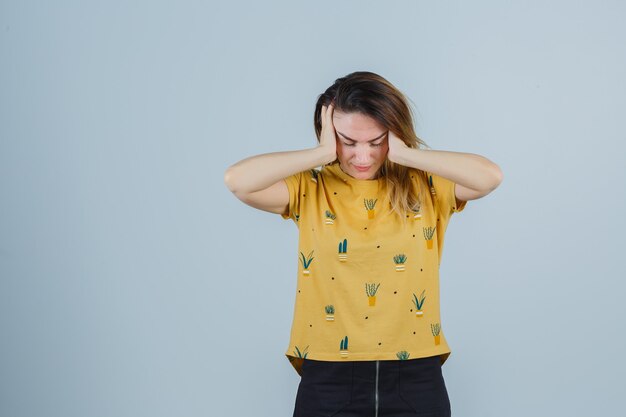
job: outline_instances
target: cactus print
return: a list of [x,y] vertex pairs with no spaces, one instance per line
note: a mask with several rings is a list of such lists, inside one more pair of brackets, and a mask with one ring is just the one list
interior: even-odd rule
[[430,173],[426,176],[410,171],[419,201],[401,217],[392,212],[385,179],[355,180],[343,172],[335,162],[322,167],[321,171],[305,171],[285,179],[289,193],[290,202],[287,216],[297,224],[299,232],[296,293],[293,322],[287,355],[292,365],[299,373],[304,358],[319,360],[404,360],[439,355],[444,363],[450,352],[441,324],[439,309],[439,262],[445,231],[452,213],[463,209],[465,203],[456,204],[453,182]]

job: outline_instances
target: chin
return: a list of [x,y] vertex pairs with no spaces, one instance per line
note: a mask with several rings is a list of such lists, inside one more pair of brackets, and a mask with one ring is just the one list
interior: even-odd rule
[[382,164],[371,167],[368,171],[364,172],[357,170],[352,163],[346,163],[346,169],[343,170],[354,178],[361,180],[365,180],[374,179],[381,168]]
[[374,179],[376,175],[377,170],[372,169],[366,172],[362,172],[357,170],[354,170],[353,177],[364,180]]

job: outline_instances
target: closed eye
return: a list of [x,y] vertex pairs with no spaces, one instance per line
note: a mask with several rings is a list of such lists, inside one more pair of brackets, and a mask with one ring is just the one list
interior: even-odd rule
[[[379,147],[383,145],[383,141],[380,142],[375,144],[373,143],[370,144],[370,146],[375,147]],[[352,147],[355,146],[355,143],[349,143],[344,142],[342,143],[346,146]]]

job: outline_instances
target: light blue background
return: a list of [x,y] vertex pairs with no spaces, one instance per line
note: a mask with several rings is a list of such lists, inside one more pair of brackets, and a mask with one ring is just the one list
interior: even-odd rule
[[286,359],[295,293],[297,229],[292,222],[241,204],[222,183],[228,165],[254,154],[315,146],[312,116],[316,97],[337,78],[356,70],[377,71],[401,89],[415,103],[417,132],[433,149],[482,154],[501,166],[505,179],[497,190],[452,217],[441,267],[442,323],[453,352],[443,369],[455,417],[579,416],[613,415],[622,410],[625,367],[624,304],[625,128],[626,92],[625,3],[618,1],[493,1],[372,1],[176,2],[0,2],[0,413],[1,417],[291,416],[299,378]]

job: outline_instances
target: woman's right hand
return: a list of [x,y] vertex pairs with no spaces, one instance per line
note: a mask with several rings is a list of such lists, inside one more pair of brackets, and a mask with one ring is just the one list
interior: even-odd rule
[[334,104],[332,103],[328,106],[322,106],[321,113],[321,120],[322,130],[321,130],[319,147],[325,149],[328,156],[328,163],[334,162],[337,157],[337,140],[332,118],[334,109]]

